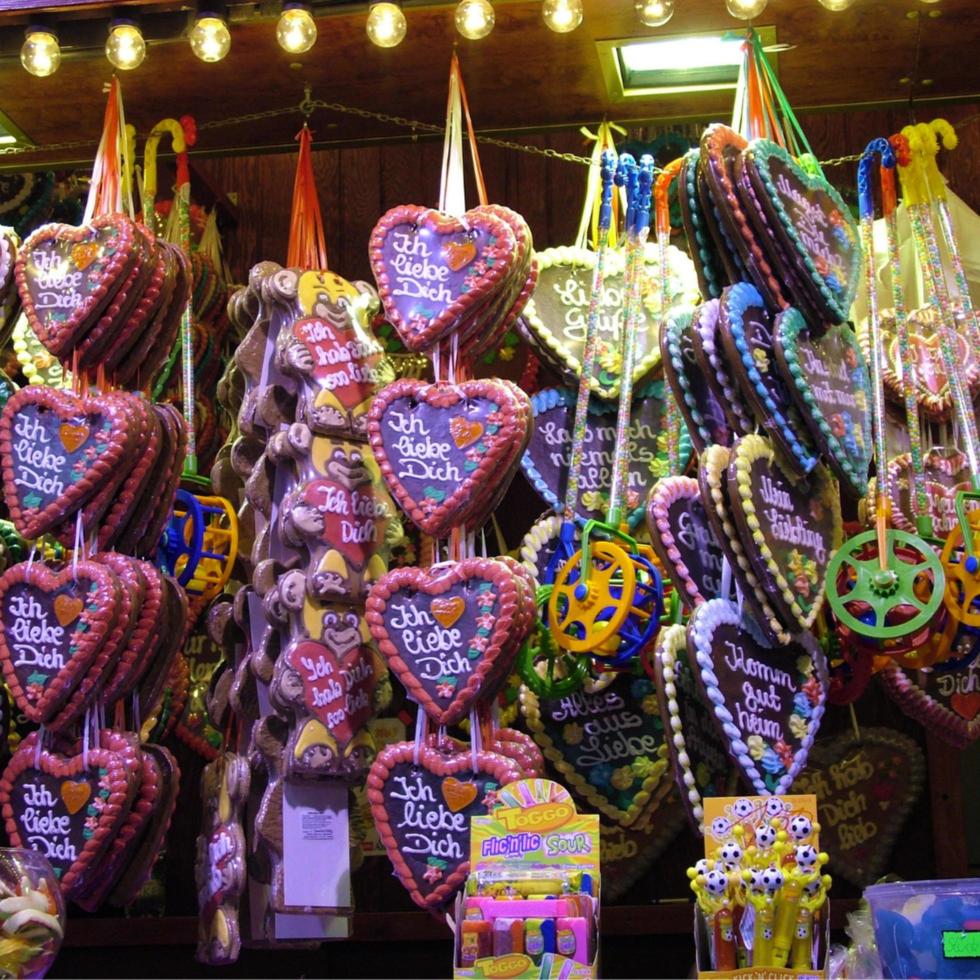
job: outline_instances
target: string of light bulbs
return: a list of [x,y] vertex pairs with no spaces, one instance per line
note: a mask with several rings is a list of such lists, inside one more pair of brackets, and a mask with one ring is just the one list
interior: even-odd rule
[[[215,63],[226,57],[231,49],[232,35],[223,5],[203,0],[188,32],[188,40],[195,56],[205,63]],[[281,48],[288,53],[297,55],[309,52],[317,42],[318,30],[311,5],[300,0],[285,0],[276,25],[276,37]],[[20,56],[23,67],[33,76],[44,77],[55,74],[62,60],[57,29],[49,24],[36,23],[27,28]],[[115,18],[109,23],[105,51],[106,57],[115,68],[125,71],[137,69],[145,59],[147,47],[137,19]],[[365,25],[368,38],[376,47],[391,48],[401,44],[408,32],[408,22],[400,0],[371,0]],[[455,7],[454,22],[459,35],[472,40],[484,39],[493,30],[496,18],[492,0],[459,0]],[[557,33],[568,33],[578,28],[584,20],[583,0],[541,0],[542,19],[548,28]],[[634,6],[641,24],[653,28],[665,26],[673,17],[676,0],[635,0]],[[724,0],[728,13],[739,20],[750,21],[760,16],[767,7],[768,0]],[[859,0],[815,0],[829,11],[844,11]],[[940,0],[920,0],[931,5]]]

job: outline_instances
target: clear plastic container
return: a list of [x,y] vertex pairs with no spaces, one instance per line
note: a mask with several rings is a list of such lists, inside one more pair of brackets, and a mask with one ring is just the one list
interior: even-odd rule
[[903,882],[874,885],[864,891],[871,908],[877,944],[884,978],[955,978],[980,976],[980,878],[948,880]]

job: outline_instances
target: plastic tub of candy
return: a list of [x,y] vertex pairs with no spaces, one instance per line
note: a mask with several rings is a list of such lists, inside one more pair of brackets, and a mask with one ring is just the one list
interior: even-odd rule
[[899,882],[870,886],[864,893],[871,908],[883,976],[887,978],[944,978],[975,977],[980,975],[980,878],[951,880]]

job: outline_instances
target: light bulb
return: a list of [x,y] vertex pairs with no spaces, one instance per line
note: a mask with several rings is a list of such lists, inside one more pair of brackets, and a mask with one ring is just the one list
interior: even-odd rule
[[493,29],[495,22],[495,13],[490,0],[460,0],[455,10],[455,24],[460,34],[469,39],[478,40],[487,36]]
[[746,20],[750,20],[761,14],[766,8],[768,0],[726,0],[726,6],[729,14],[738,19]]
[[580,25],[583,19],[583,13],[582,0],[544,0],[542,12],[545,23],[548,28],[558,33],[566,33],[574,30]]
[[837,12],[845,10],[852,6],[857,0],[817,0],[822,6],[831,11]]
[[47,27],[39,26],[32,26],[25,31],[25,40],[21,49],[20,58],[23,67],[31,74],[37,77],[45,77],[53,74],[59,68],[61,57],[60,48],[56,34]]
[[189,37],[190,45],[195,56],[206,63],[212,63],[220,61],[228,54],[231,44],[231,35],[225,20],[221,17],[211,13],[202,13],[197,16]]
[[107,58],[113,66],[121,70],[131,70],[136,68],[144,61],[146,50],[145,42],[138,26],[131,21],[121,20],[114,20],[110,25],[109,36],[106,43],[105,50]]
[[277,42],[287,52],[293,54],[301,54],[309,51],[316,42],[318,33],[311,11],[305,5],[287,3],[284,7],[277,24]]
[[645,26],[652,27],[664,26],[672,17],[674,12],[674,0],[638,0],[636,7],[641,21]]
[[392,2],[379,2],[371,4],[366,26],[366,31],[371,42],[377,46],[387,48],[394,47],[401,43],[407,32],[407,22],[399,4]]

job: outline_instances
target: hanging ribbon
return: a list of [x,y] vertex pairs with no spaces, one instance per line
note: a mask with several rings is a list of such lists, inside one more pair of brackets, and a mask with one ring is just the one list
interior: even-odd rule
[[324,229],[312,162],[312,134],[306,124],[295,138],[300,142],[294,184],[287,259],[287,267],[308,270],[325,270],[329,269]]
[[[580,131],[584,137],[594,143],[591,155],[591,162],[586,187],[586,194],[579,226],[574,243],[577,248],[586,249],[591,241],[593,249],[599,249],[600,215],[602,206],[601,181],[602,156],[606,152],[616,153],[616,148],[613,133],[625,136],[627,131],[616,124],[604,120],[599,126],[597,132],[593,133],[586,127],[582,127]],[[618,214],[621,202],[621,193],[614,193],[612,200],[612,218],[606,233],[610,248],[617,245]]]
[[[668,249],[670,237],[669,187],[678,174],[684,158],[678,158],[667,165],[658,176],[654,188],[655,217],[658,251],[661,313],[660,322],[660,336],[664,335],[667,326],[669,306],[669,256]],[[668,476],[680,475],[680,439],[681,417],[670,387],[664,384],[665,409],[664,418],[667,438]]]
[[[115,76],[110,80],[101,137],[93,167],[92,177],[82,223],[88,223],[95,216],[122,212],[124,198],[122,182],[122,165],[126,137],[121,92],[118,80]],[[131,193],[127,199],[129,215],[133,215]]]

